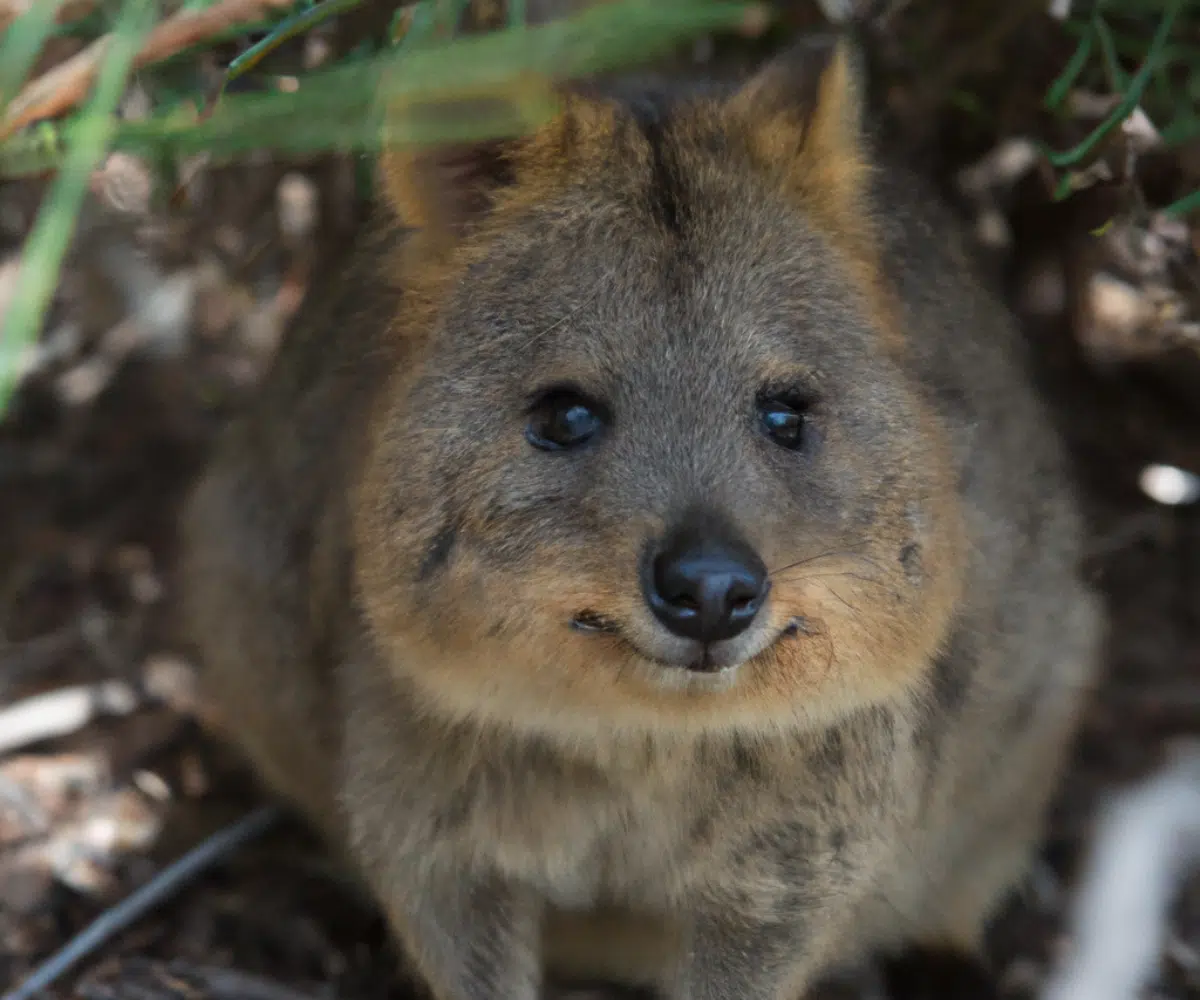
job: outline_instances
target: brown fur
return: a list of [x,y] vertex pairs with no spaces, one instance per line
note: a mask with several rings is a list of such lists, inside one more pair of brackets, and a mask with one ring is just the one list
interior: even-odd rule
[[[730,94],[701,87],[674,96],[623,88],[566,98],[559,116],[530,138],[468,151],[396,152],[384,162],[386,205],[349,270],[330,281],[286,343],[259,399],[229,431],[185,518],[184,604],[219,721],[273,783],[348,851],[440,1000],[533,1000],[546,969],[658,985],[670,998],[792,998],[830,966],[911,942],[972,948],[988,914],[1023,869],[1096,656],[1098,612],[1075,576],[1080,531],[1058,444],[1030,387],[1011,320],[973,278],[953,222],[912,177],[876,158],[863,134],[853,65],[840,47],[810,42]],[[773,572],[767,608],[726,650],[732,669],[703,675],[663,665],[677,650],[641,601],[637,567],[645,544],[696,511],[735,525]],[[595,446],[572,453],[538,453],[522,437],[528,394],[567,379],[608,402],[614,422]],[[817,444],[801,454],[780,450],[754,429],[753,402],[764,384],[810,394]],[[619,623],[620,635],[577,633],[568,623],[585,610]]]

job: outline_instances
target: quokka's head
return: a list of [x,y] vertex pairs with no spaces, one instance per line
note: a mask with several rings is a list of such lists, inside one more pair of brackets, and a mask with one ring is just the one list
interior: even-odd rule
[[912,685],[941,643],[960,590],[962,532],[945,432],[906,371],[904,316],[876,260],[857,82],[845,43],[817,39],[796,47],[729,92],[565,97],[559,115],[530,137],[467,149],[391,152],[382,163],[390,208],[412,231],[391,266],[407,292],[394,326],[395,370],[374,411],[371,445],[357,500],[358,581],[367,618],[394,669],[449,713],[568,733],[645,729],[774,729],[821,720]]

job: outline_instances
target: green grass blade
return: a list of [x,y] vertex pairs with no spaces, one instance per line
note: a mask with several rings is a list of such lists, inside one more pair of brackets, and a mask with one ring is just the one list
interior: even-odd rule
[[9,26],[0,43],[0,110],[16,95],[38,57],[46,40],[55,32],[57,12],[62,0],[39,0]]
[[701,32],[735,28],[757,7],[742,3],[647,4],[644,0],[627,0],[592,9],[574,17],[531,27],[439,41],[426,38],[410,49],[403,38],[399,48],[304,75],[295,92],[229,94],[204,118],[183,110],[141,121],[121,123],[113,139],[114,148],[150,156],[207,152],[219,159],[264,149],[291,154],[378,149],[381,141],[382,109],[385,100],[414,112],[390,123],[392,140],[413,143],[494,138],[534,126],[531,109],[516,110],[527,96],[534,110],[542,102],[537,93],[552,81],[626,65],[652,56]]
[[387,140],[411,144],[480,140],[523,133],[554,111],[554,82],[638,63],[705,32],[737,29],[764,10],[759,3],[698,1],[686,4],[625,0],[593,7],[571,18],[453,40],[425,37],[413,48],[406,46],[306,74],[295,92],[229,94],[204,118],[190,105],[137,121],[117,121],[113,114],[143,34],[150,26],[150,0],[129,0],[122,10],[91,97],[79,115],[49,135],[25,134],[0,147],[0,170],[11,162],[28,166],[57,159],[60,171],[26,244],[18,290],[0,329],[0,412],[12,393],[19,357],[39,332],[93,167],[108,149],[119,148],[152,158],[205,151],[217,159],[264,148],[278,154],[377,149],[383,140],[384,109],[389,109]]
[[[493,138],[532,126],[531,111],[515,112],[521,87],[529,98],[532,80],[549,81],[630,65],[704,32],[738,28],[759,6],[752,3],[704,2],[673,4],[630,0],[605,4],[568,19],[451,40],[437,39],[432,32],[433,0],[415,6],[408,31],[393,49],[304,74],[296,91],[226,94],[216,105],[199,110],[190,101],[142,120],[117,122],[111,148],[155,158],[206,152],[219,161],[257,150],[303,155],[331,151],[371,151],[381,145],[379,96],[420,109],[401,126],[393,122],[393,140],[414,143]],[[56,146],[17,135],[0,146],[0,177],[54,169],[66,142]],[[61,137],[68,141],[79,124],[74,119],[60,126]],[[541,100],[534,94],[531,109]]]
[[25,243],[16,291],[0,329],[0,413],[4,412],[15,385],[19,361],[26,347],[36,339],[58,278],[61,262],[69,244],[92,170],[106,151],[116,125],[113,117],[143,37],[153,24],[156,5],[149,0],[125,0],[96,79],[95,87],[76,126],[71,130],[68,147],[57,178],[45,198],[32,232]]
[[267,36],[234,59],[228,66],[221,90],[222,94],[228,84],[256,66],[268,55],[289,40],[323,23],[329,19],[356,8],[364,0],[323,0],[316,4],[289,16],[279,23]]

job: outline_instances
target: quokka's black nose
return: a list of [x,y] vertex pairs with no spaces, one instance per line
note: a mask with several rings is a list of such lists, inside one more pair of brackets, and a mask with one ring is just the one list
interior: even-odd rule
[[707,644],[735,637],[749,626],[761,608],[769,586],[767,570],[755,550],[730,532],[710,527],[685,527],[673,533],[662,547],[652,554],[643,579],[644,598],[656,617],[675,635]]

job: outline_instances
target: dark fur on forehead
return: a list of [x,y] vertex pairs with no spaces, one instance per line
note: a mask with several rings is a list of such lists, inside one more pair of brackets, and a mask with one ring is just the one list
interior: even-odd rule
[[621,137],[631,126],[645,143],[635,159],[649,165],[651,177],[650,203],[667,232],[678,232],[683,227],[681,183],[686,172],[682,144],[714,147],[724,138],[732,138],[798,196],[829,207],[831,228],[855,213],[865,172],[866,152],[860,148],[862,101],[857,59],[848,42],[836,36],[820,36],[793,46],[741,83],[700,78],[671,79],[650,75],[597,80],[560,89],[561,111],[532,134],[521,138],[463,146],[397,150],[383,156],[384,188],[403,223],[435,237],[430,244],[449,250],[505,198],[506,189],[521,189],[523,197],[506,199],[527,204],[547,197],[573,177],[594,176],[596,166],[631,148]]
[[624,107],[639,129],[649,148],[651,165],[651,179],[648,200],[654,214],[666,231],[674,235],[680,235],[684,227],[684,197],[680,187],[682,180],[677,160],[666,147],[666,124],[677,99],[664,90],[649,90],[634,95]]

